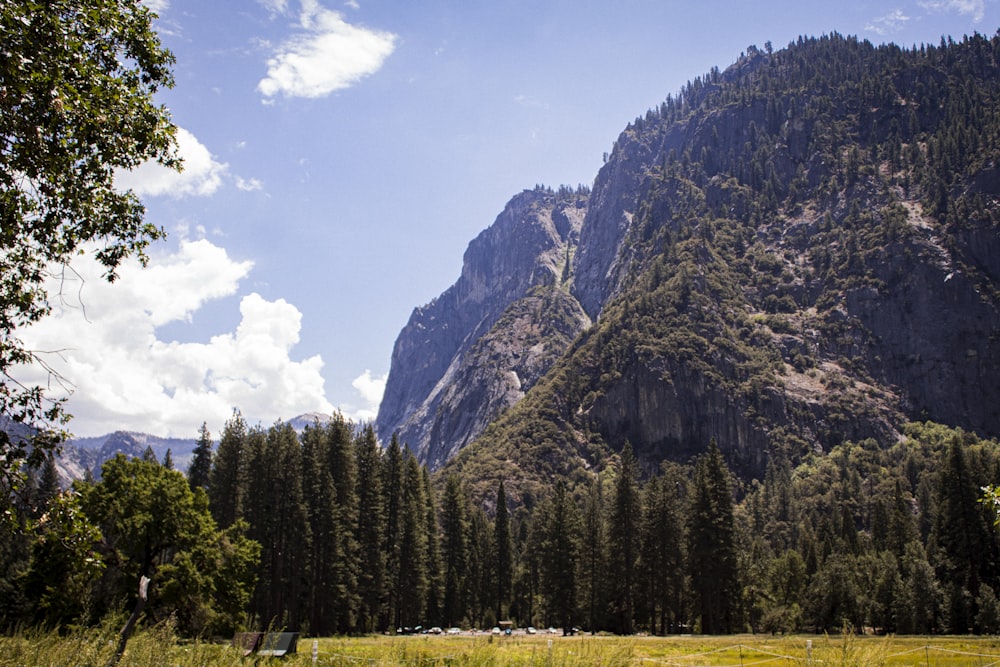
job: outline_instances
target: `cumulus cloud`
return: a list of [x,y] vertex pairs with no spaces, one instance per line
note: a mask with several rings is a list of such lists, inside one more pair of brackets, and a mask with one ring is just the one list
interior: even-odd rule
[[874,19],[865,27],[866,31],[872,32],[881,36],[897,32],[904,27],[906,23],[910,20],[910,17],[903,13],[901,9],[896,10],[886,15]]
[[[67,409],[75,416],[69,427],[79,435],[95,435],[121,429],[192,438],[203,421],[220,426],[236,406],[250,419],[266,423],[311,411],[330,412],[332,407],[325,397],[321,356],[293,360],[291,351],[298,342],[303,317],[296,307],[283,300],[270,301],[253,292],[240,300],[240,322],[234,331],[213,336],[206,342],[183,342],[162,339],[158,328],[170,323],[187,321],[210,302],[237,294],[239,282],[249,274],[253,263],[231,259],[225,250],[205,240],[183,241],[175,253],[153,259],[145,270],[131,263],[121,269],[119,280],[111,286],[99,278],[100,268],[88,257],[74,265],[74,272],[66,275],[52,315],[24,331],[24,341],[31,349],[54,351],[45,360],[75,387]],[[22,379],[44,383],[47,377],[38,368]],[[58,284],[52,284],[52,295],[60,290]]]
[[980,22],[984,18],[985,12],[985,0],[927,0],[917,3],[922,7],[930,11],[938,12],[955,11],[963,15],[970,15],[976,23]]
[[165,195],[177,198],[191,196],[207,196],[215,193],[222,184],[223,176],[228,172],[228,165],[216,161],[209,150],[190,132],[183,128],[177,128],[177,144],[179,156],[183,159],[183,171],[179,173],[150,160],[132,171],[119,171],[115,176],[116,185],[123,190],[132,189],[139,196],[160,196]]
[[313,98],[323,97],[337,90],[349,87],[365,77],[379,70],[395,47],[396,34],[373,30],[348,24],[338,12],[324,8],[315,0],[303,0],[299,23],[300,31],[280,47],[267,63],[267,75],[258,84],[257,89],[268,101],[277,96]]
[[370,370],[366,369],[363,374],[352,380],[352,386],[356,389],[364,404],[360,407],[343,407],[341,411],[358,421],[365,421],[374,419],[377,414],[378,408],[383,396],[387,379],[387,374],[373,375]]

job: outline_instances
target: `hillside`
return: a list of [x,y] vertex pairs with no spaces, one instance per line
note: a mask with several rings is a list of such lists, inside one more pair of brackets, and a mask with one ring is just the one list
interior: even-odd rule
[[[492,411],[498,418],[448,464],[476,484],[503,474],[526,501],[555,475],[583,481],[629,442],[647,470],[665,459],[685,461],[715,439],[737,473],[757,477],[775,449],[794,457],[870,437],[887,444],[894,442],[904,421],[929,419],[992,437],[1000,434],[1000,385],[992,380],[1000,366],[998,280],[1000,276],[1000,166],[1000,40],[980,36],[908,50],[832,35],[796,42],[775,53],[751,48],[724,72],[714,69],[630,124],[617,140],[592,189],[564,283],[594,325],[587,328],[512,409]],[[407,358],[397,353],[413,322],[398,339],[384,405],[396,405],[401,379],[413,377]],[[434,302],[437,328],[472,318],[460,301]],[[435,392],[461,395],[478,390],[441,373],[435,379]],[[484,297],[496,312],[516,299],[499,282]],[[425,462],[427,448],[454,452],[461,444],[442,435],[440,440],[414,447]],[[436,420],[454,420],[470,408],[456,399],[433,415]],[[534,261],[530,247],[507,242],[508,262]],[[466,327],[461,337],[468,352],[490,327]],[[379,433],[402,422],[380,412]],[[480,356],[474,366],[490,368],[489,356]],[[430,349],[440,344],[426,327]]]

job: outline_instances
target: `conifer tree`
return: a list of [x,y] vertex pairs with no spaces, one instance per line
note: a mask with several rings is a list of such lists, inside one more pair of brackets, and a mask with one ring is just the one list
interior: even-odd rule
[[503,479],[498,482],[496,497],[496,506],[493,529],[493,555],[492,562],[494,582],[493,595],[497,621],[503,620],[509,603],[513,574],[513,552],[509,513]]
[[449,627],[457,625],[465,615],[466,603],[465,589],[468,567],[466,502],[458,477],[451,473],[446,477],[441,516],[442,544],[442,565],[444,577],[443,607],[442,612],[444,624]]
[[275,624],[295,630],[306,617],[309,590],[304,581],[309,570],[312,538],[308,509],[303,492],[302,454],[297,434],[289,424],[279,423],[269,428],[266,433],[251,433],[248,439],[248,460],[252,493],[247,494],[246,516],[251,528],[251,537],[260,543],[262,548],[257,591],[254,600],[254,612],[264,627]]
[[384,531],[382,546],[385,559],[386,585],[385,607],[383,611],[382,628],[399,628],[398,612],[400,603],[399,574],[401,567],[400,546],[402,527],[401,515],[403,502],[403,472],[404,464],[402,450],[397,437],[394,433],[381,460],[381,484],[385,514]]
[[425,503],[422,480],[419,464],[408,448],[403,456],[403,487],[400,506],[399,556],[397,570],[393,573],[397,592],[394,616],[397,627],[416,626],[424,620],[429,579]]
[[976,614],[975,601],[979,594],[979,586],[988,571],[989,557],[993,546],[988,526],[978,502],[979,493],[965,458],[964,446],[957,434],[952,439],[946,451],[939,480],[937,503],[938,511],[931,538],[939,553],[937,560],[938,575],[945,588],[948,600],[948,626],[953,633],[966,633],[973,627]]
[[354,446],[356,469],[356,497],[357,507],[354,534],[358,557],[354,564],[357,587],[358,606],[356,627],[359,632],[371,632],[375,630],[381,608],[381,602],[385,587],[385,552],[383,548],[385,532],[385,519],[381,469],[381,452],[372,425],[367,425],[356,438]]
[[426,618],[429,624],[442,625],[444,584],[443,580],[440,529],[438,521],[437,506],[429,471],[426,466],[420,466],[422,489],[425,505],[425,526],[427,549],[427,571],[428,583],[427,587]]
[[245,492],[245,453],[247,434],[247,425],[238,409],[224,426],[209,478],[209,497],[211,513],[220,527],[227,528],[243,515],[243,503]]
[[595,633],[603,625],[603,611],[606,607],[606,592],[609,588],[608,573],[606,564],[607,552],[607,542],[604,501],[600,477],[595,477],[591,484],[584,509],[580,559],[581,565],[580,587],[581,601],[585,606],[586,624],[591,633]]
[[357,485],[357,469],[355,457],[353,427],[351,423],[338,413],[325,427],[326,452],[325,467],[329,470],[334,488],[334,512],[331,520],[336,534],[334,549],[338,556],[331,567],[332,585],[332,608],[335,614],[330,623],[336,632],[345,633],[352,631],[357,621],[358,597],[358,571],[362,564],[358,562],[359,551],[355,532],[358,508]]
[[212,470],[212,455],[213,441],[204,421],[199,431],[199,435],[187,473],[188,482],[192,490],[200,486],[207,491]]
[[470,514],[469,529],[467,542],[469,551],[468,570],[466,581],[466,598],[469,617],[474,626],[483,627],[487,625],[487,612],[490,608],[491,592],[490,562],[492,537],[487,516],[481,507],[475,507]]
[[683,534],[678,492],[680,481],[679,475],[674,468],[664,465],[664,474],[653,478],[647,485],[643,498],[642,552],[641,557],[643,578],[651,631],[655,633],[665,634],[673,630],[682,617],[683,581]]
[[615,485],[615,490],[609,519],[608,540],[609,568],[618,582],[613,588],[611,600],[615,630],[621,634],[632,634],[634,630],[637,588],[639,583],[638,568],[640,545],[641,506],[638,465],[635,459],[631,445],[627,442],[621,453],[621,465]]
[[696,465],[689,517],[688,538],[688,559],[695,616],[700,619],[701,631],[706,634],[729,634],[735,629],[739,592],[734,531],[733,503],[728,470],[716,443],[712,440],[706,453],[699,458]]
[[569,495],[564,481],[559,480],[551,497],[546,500],[538,518],[542,525],[542,538],[539,552],[540,576],[540,591],[544,599],[547,617],[563,628],[563,634],[569,634],[575,621],[578,599],[577,571],[579,552],[579,521],[578,510]]
[[310,632],[320,635],[328,635],[337,629],[336,619],[343,610],[336,607],[340,603],[336,568],[345,556],[340,550],[339,527],[336,518],[337,512],[336,493],[330,468],[326,465],[328,445],[326,431],[318,426],[308,426],[301,436],[304,475],[303,488],[312,538],[308,572],[309,592],[307,612]]

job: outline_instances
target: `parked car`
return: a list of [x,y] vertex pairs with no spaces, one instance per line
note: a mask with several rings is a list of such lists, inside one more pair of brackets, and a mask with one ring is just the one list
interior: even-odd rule
[[537,633],[536,627],[530,626],[526,628],[526,633],[530,635],[533,635]]

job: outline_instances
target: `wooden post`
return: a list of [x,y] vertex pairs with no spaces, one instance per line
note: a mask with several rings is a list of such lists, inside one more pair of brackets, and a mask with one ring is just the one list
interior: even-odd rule
[[121,658],[124,653],[127,642],[132,633],[147,599],[148,587],[150,580],[147,576],[143,575],[140,579],[138,597],[136,604],[131,615],[120,633],[119,643],[115,653],[107,665],[107,667],[114,667]]

